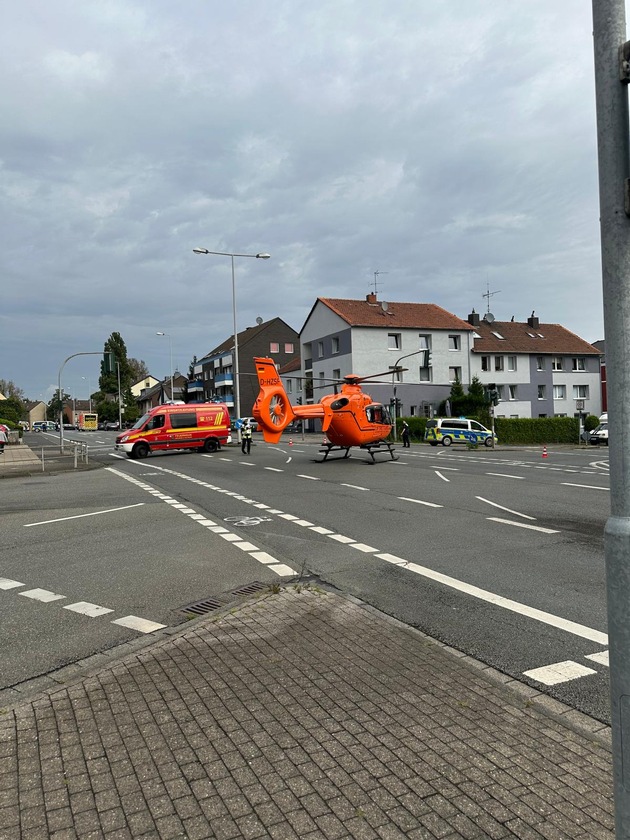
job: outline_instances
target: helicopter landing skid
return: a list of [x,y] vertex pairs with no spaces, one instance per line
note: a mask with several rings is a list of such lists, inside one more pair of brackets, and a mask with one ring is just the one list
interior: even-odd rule
[[370,455],[372,459],[372,463],[376,463],[375,454],[378,454],[387,452],[393,461],[398,460],[398,456],[395,454],[395,450],[392,444],[387,441],[378,441],[380,442],[369,444],[364,444],[359,448],[366,450]]
[[339,446],[331,444],[323,444],[323,448],[319,450],[324,456],[320,461],[320,463],[326,461],[328,457],[331,452],[344,452],[343,456],[335,456],[334,460],[338,457],[346,458],[350,457],[349,451],[351,447],[347,447]]
[[[359,448],[368,452],[371,458],[371,463],[376,463],[375,454],[387,452],[393,461],[398,460],[398,456],[395,454],[395,450],[390,442],[380,441],[380,442],[369,444],[362,444]],[[318,451],[324,455],[320,462],[326,461],[331,452],[344,453],[343,455],[336,455],[334,459],[341,458],[345,459],[350,457],[350,449],[353,447],[347,447],[330,444],[323,444],[323,448]]]

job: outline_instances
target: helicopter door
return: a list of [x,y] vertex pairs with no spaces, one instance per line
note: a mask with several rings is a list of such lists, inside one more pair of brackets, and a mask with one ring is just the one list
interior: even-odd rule
[[377,424],[388,425],[393,425],[387,408],[380,404],[372,404],[366,407],[366,417],[368,422]]

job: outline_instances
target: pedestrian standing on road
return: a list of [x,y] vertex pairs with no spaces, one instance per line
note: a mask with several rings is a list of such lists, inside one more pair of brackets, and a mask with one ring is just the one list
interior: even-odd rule
[[241,436],[242,440],[241,445],[243,455],[244,454],[250,454],[251,445],[252,439],[252,428],[248,419],[243,425],[241,432]]
[[7,427],[0,423],[0,454],[4,454],[4,445],[8,442]]
[[410,431],[408,423],[405,421],[403,421],[402,426],[402,432],[403,448],[410,448]]

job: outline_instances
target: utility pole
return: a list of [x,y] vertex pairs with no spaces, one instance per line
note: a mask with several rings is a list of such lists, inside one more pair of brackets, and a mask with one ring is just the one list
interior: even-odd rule
[[630,186],[628,96],[627,87],[630,82],[630,44],[626,42],[625,0],[592,0],[599,178],[601,246],[608,397],[611,513],[604,530],[607,589],[615,823],[617,840],[630,840],[630,391],[627,386],[627,372],[630,368],[630,355],[626,339],[630,332],[630,205]]

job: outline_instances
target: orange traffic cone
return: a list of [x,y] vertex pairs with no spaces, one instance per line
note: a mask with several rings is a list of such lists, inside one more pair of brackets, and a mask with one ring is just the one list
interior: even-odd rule
[[293,444],[293,442],[291,438],[290,438],[289,442],[289,446],[292,446]]
[[544,445],[542,453],[542,458],[546,458],[548,457],[546,445],[545,447]]

